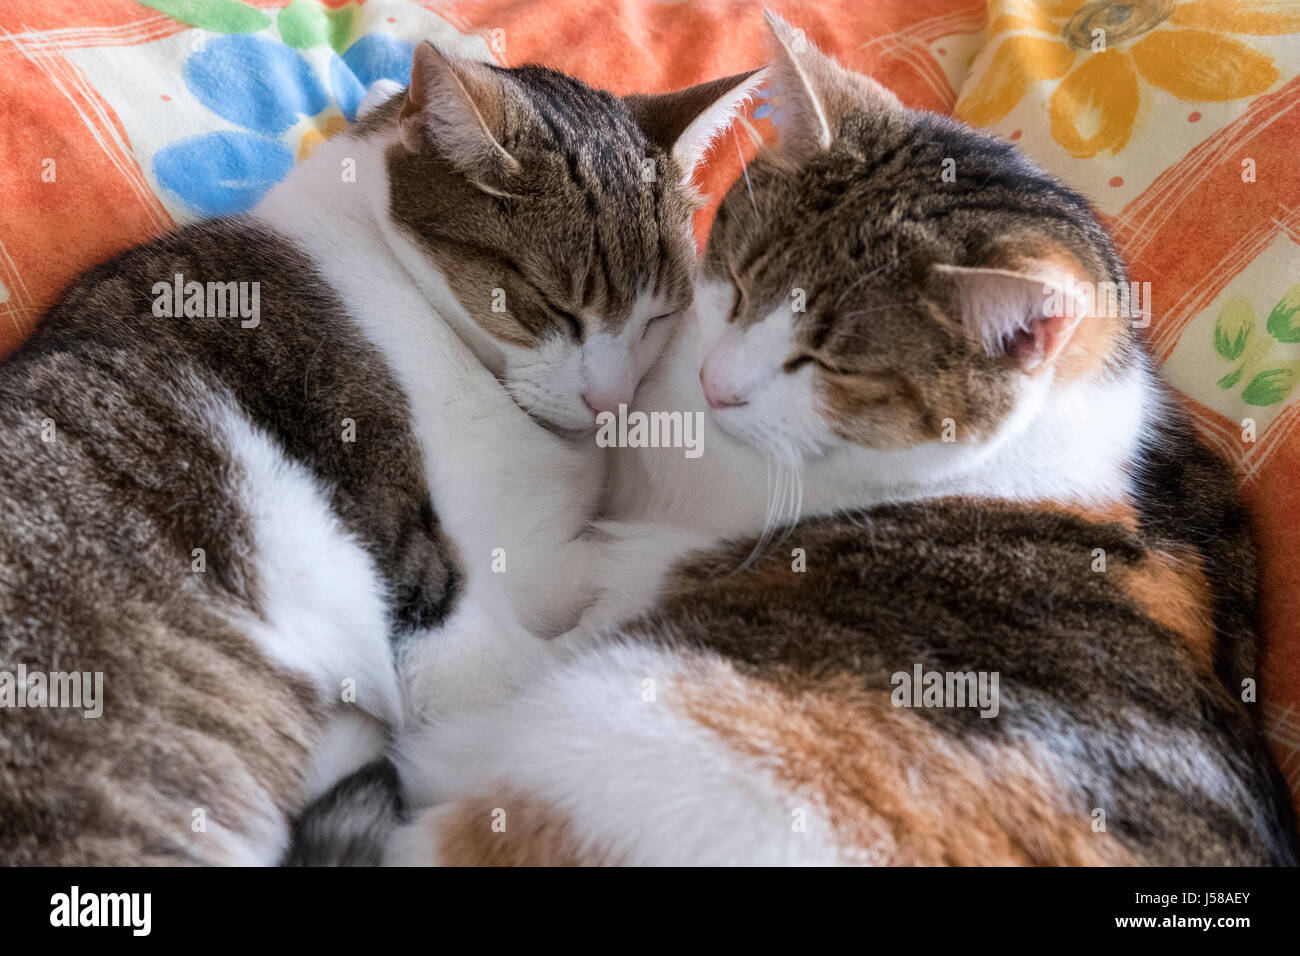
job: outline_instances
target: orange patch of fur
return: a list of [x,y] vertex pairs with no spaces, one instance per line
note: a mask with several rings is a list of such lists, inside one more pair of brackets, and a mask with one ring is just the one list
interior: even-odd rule
[[1213,671],[1214,646],[1213,607],[1211,590],[1199,555],[1189,549],[1180,549],[1176,552],[1152,550],[1139,565],[1121,570],[1120,584],[1131,601],[1154,623],[1179,635],[1183,640],[1196,663],[1206,673]]
[[[1054,362],[1057,376],[1061,381],[1070,382],[1088,378],[1100,370],[1114,353],[1124,337],[1126,319],[1119,315],[1094,314],[1082,317]],[[1090,283],[1096,286],[1096,279],[1075,256],[1062,252],[1048,257],[1046,261],[1079,283]]]
[[437,811],[429,816],[439,866],[576,866],[617,865],[619,860],[576,839],[572,822],[565,813],[535,796],[506,791],[495,798],[476,798],[459,801]]
[[847,860],[882,865],[1121,865],[1136,862],[1110,835],[1093,831],[1087,807],[1074,806],[1045,768],[1023,750],[950,736],[913,710],[893,707],[887,690],[867,690],[849,674],[815,680],[774,672],[771,680],[740,678],[740,692],[720,693],[721,687],[737,687],[734,674],[697,678],[683,687],[685,715],[716,733],[731,750],[773,768],[780,782],[790,789],[793,800],[808,801],[810,830],[820,821],[831,829]]
[[1114,352],[1123,335],[1122,325],[1125,320],[1117,316],[1085,316],[1079,323],[1070,339],[1056,360],[1057,375],[1060,380],[1069,382],[1088,378],[1101,369]]
[[[940,438],[942,430],[938,416],[926,424],[920,397],[906,387],[902,378],[835,377],[822,375],[820,380],[825,409],[841,437],[880,449],[904,448]],[[946,389],[947,408],[957,407],[965,397],[959,388]],[[871,414],[886,409],[891,412],[889,419],[878,423],[871,421]]]
[[1088,522],[1119,525],[1129,532],[1137,532],[1139,523],[1137,512],[1132,502],[1126,499],[1097,504],[1049,501],[1039,506],[1040,510],[1067,515]]
[[[1200,556],[1192,549],[1180,548],[1176,550],[1150,550],[1139,564],[1118,569],[1118,579],[1126,597],[1152,622],[1179,635],[1184,641],[1197,665],[1207,672],[1213,671],[1214,638],[1212,593]],[[1100,505],[1048,502],[1038,505],[1039,509],[1102,524],[1116,524],[1133,533],[1138,532],[1138,516],[1131,501],[1123,500]]]

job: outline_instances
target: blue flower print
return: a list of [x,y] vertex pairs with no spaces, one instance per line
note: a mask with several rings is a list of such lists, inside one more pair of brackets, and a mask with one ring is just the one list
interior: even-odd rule
[[[384,77],[404,84],[409,76],[414,44],[381,34],[365,35],[330,60],[330,90],[325,87],[311,63],[290,46],[260,36],[243,34],[215,37],[188,58],[182,71],[186,85],[202,105],[241,129],[208,133],[183,139],[158,150],[152,162],[158,184],[198,216],[231,215],[247,211],[316,144],[353,119],[369,85]],[[300,144],[285,139],[303,117],[314,118],[337,102],[340,113],[319,123],[326,132],[309,131]]]

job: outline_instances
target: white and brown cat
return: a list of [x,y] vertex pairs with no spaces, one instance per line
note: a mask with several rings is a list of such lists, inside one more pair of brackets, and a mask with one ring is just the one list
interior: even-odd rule
[[[397,833],[389,861],[453,864],[1295,864],[1295,816],[1242,683],[1256,676],[1255,558],[1246,517],[1228,467],[1202,446],[1158,375],[1127,309],[1090,308],[1070,290],[1127,282],[1123,263],[1086,202],[1002,142],[936,115],[907,109],[878,85],[793,42],[789,27],[773,18],[782,148],[762,153],[724,200],[710,237],[693,319],[637,394],[640,409],[708,411],[705,455],[690,460],[675,449],[624,450],[617,459],[606,555],[596,570],[606,592],[566,664],[528,674],[519,691],[403,742],[400,765],[410,794],[437,805]],[[956,181],[942,179],[945,160],[955,160]]]
[[[754,82],[742,75],[665,96],[617,97],[540,66],[509,69],[446,56],[427,43],[416,48],[411,83],[298,166],[248,215],[189,226],[117,256],[74,282],[31,340],[0,367],[0,669],[102,674],[103,716],[47,706],[4,710],[0,735],[0,862],[12,864],[270,863],[285,854],[292,817],[340,776],[383,749],[386,733],[411,715],[429,658],[445,673],[460,660],[465,623],[490,622],[499,642],[531,653],[527,632],[560,629],[576,619],[589,577],[556,581],[553,562],[581,550],[604,470],[591,436],[597,410],[626,401],[667,338],[666,321],[689,303],[694,262],[692,169]],[[213,292],[255,285],[259,315],[241,322]],[[185,290],[182,314],[160,315],[155,298],[175,283]],[[510,574],[491,573],[499,553]]]

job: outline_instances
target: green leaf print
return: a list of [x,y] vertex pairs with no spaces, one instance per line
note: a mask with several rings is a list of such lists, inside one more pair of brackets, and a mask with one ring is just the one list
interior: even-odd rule
[[1216,384],[1223,389],[1227,389],[1237,384],[1244,372],[1244,365],[1238,367],[1233,371],[1219,380]]
[[1266,322],[1267,331],[1281,343],[1300,343],[1300,283],[1291,287],[1273,309]]
[[1256,323],[1255,312],[1250,302],[1243,295],[1235,295],[1225,305],[1217,318],[1214,330],[1214,346],[1219,355],[1228,360],[1235,360],[1241,356],[1251,332]]
[[1222,359],[1236,363],[1234,368],[1215,383],[1222,389],[1236,388],[1244,380],[1246,384],[1241,393],[1243,403],[1255,406],[1270,406],[1285,400],[1294,389],[1300,368],[1300,362],[1281,360],[1273,354],[1275,345],[1300,342],[1300,283],[1291,287],[1274,306],[1265,323],[1265,332],[1258,328],[1253,307],[1243,295],[1234,295],[1225,303],[1216,320],[1213,332],[1213,348]]
[[341,54],[347,50],[351,43],[355,33],[359,17],[359,8],[355,3],[327,11],[327,16],[330,22],[330,43],[334,50]]
[[287,45],[299,49],[306,49],[327,43],[329,35],[329,20],[323,7],[308,0],[295,0],[280,11],[276,21],[281,38]]
[[330,11],[314,0],[294,0],[278,14],[277,25],[281,37],[286,44],[299,49],[306,49],[327,44],[341,54],[350,44],[357,19],[357,7],[353,3]]
[[1295,385],[1296,373],[1293,368],[1272,368],[1264,371],[1255,376],[1242,392],[1242,399],[1247,404],[1257,406],[1266,406],[1275,404],[1286,398]]
[[239,34],[256,32],[265,28],[271,24],[270,16],[240,0],[138,0],[141,4],[192,26],[224,34]]

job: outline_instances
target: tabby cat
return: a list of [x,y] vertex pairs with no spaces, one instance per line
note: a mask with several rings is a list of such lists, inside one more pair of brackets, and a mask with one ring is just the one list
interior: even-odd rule
[[[511,634],[562,629],[577,620],[587,579],[556,583],[550,562],[582,547],[604,471],[592,438],[597,410],[624,403],[667,339],[668,323],[691,299],[693,168],[754,83],[742,75],[665,96],[616,97],[540,66],[506,69],[445,55],[426,42],[416,49],[409,89],[376,102],[352,129],[319,148],[248,215],[193,225],[122,254],[78,279],[33,338],[0,368],[0,622],[0,862],[18,864],[270,863],[283,857],[293,815],[342,775],[376,754],[408,708],[408,676],[467,619],[505,621]],[[102,715],[54,706],[16,676],[43,672],[100,675]],[[492,574],[496,554],[509,561],[510,575]]]
[[780,150],[764,151],[720,206],[696,295],[695,316],[637,394],[640,409],[708,411],[710,426],[702,459],[654,448],[620,453],[600,575],[606,589],[567,663],[530,675],[519,695],[442,723],[403,745],[401,768],[414,799],[439,803],[394,836],[390,861],[454,864],[1294,864],[1296,821],[1243,682],[1256,676],[1255,557],[1230,470],[1200,444],[1154,368],[1128,308],[1088,308],[1086,284],[1126,284],[1125,267],[1086,202],[999,141],[937,115],[907,109],[876,83],[842,68],[773,18],[778,58],[770,91],[783,118]]

